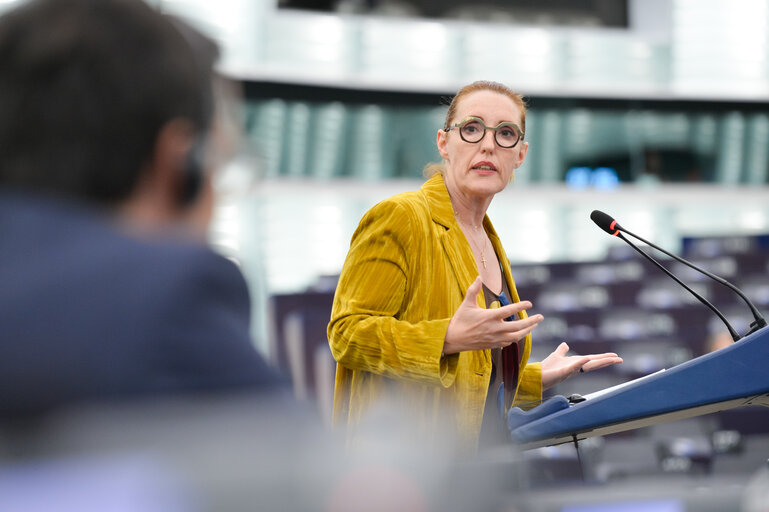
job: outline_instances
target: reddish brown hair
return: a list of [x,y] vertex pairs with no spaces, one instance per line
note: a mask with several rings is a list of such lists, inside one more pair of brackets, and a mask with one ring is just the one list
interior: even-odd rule
[[525,128],[526,106],[523,96],[517,93],[501,83],[490,81],[477,81],[461,88],[449,103],[446,119],[444,125],[444,129],[448,128],[452,123],[456,114],[457,106],[462,98],[474,92],[485,90],[496,92],[504,95],[510,98],[521,110],[521,131],[525,134],[526,130]]

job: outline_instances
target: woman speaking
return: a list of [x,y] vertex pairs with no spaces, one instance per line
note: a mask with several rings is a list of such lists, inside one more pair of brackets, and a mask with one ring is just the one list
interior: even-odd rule
[[462,446],[475,450],[482,430],[498,441],[502,424],[497,406],[497,393],[504,381],[505,407],[540,403],[544,390],[577,373],[596,369],[623,361],[614,353],[567,357],[568,346],[563,343],[541,363],[529,363],[532,330],[544,319],[540,314],[527,315],[532,303],[519,299],[503,247],[486,212],[495,195],[511,183],[515,170],[524,162],[528,147],[525,136],[525,105],[520,95],[495,82],[476,82],[462,88],[450,102],[444,127],[437,132],[437,146],[443,162],[425,169],[430,176],[420,190],[398,194],[375,205],[364,216],[355,231],[336,291],[328,332],[329,341],[337,366],[333,414],[336,425],[345,422],[354,437],[356,427],[378,402],[387,400],[398,405],[413,425],[413,437],[427,439],[439,432],[450,432]]

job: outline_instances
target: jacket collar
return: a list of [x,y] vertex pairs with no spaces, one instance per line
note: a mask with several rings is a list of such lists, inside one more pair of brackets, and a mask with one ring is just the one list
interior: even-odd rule
[[[436,173],[423,184],[421,189],[427,200],[431,214],[432,220],[450,230],[459,228],[445,183],[443,177],[440,173]],[[492,242],[497,239],[497,235],[487,215],[485,215],[483,221],[483,226],[492,238]],[[499,248],[495,245],[495,249]]]
[[[421,189],[425,196],[432,220],[439,225],[443,226],[444,230],[439,230],[439,238],[455,275],[462,296],[478,275],[477,269],[471,248],[455,217],[449,194],[441,174],[436,174],[423,184]],[[477,301],[481,307],[485,305],[483,294],[479,293]]]
[[449,194],[444,181],[443,177],[440,173],[436,173],[422,185],[421,189],[425,195],[431,214],[432,220],[448,229],[459,229],[454,213]]
[[[478,275],[478,271],[471,248],[455,217],[449,194],[441,174],[437,173],[422,185],[421,189],[428,204],[432,220],[446,229],[439,237],[456,276],[463,295]],[[518,300],[513,283],[508,261],[500,240],[487,214],[483,221],[484,228],[488,234],[492,245],[502,264],[504,270],[503,275],[514,297],[510,300]],[[477,300],[480,306],[485,307],[485,300],[481,291]]]

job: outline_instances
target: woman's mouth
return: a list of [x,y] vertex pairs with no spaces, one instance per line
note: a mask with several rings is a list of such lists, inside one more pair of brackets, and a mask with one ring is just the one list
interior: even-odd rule
[[497,172],[496,168],[491,162],[487,162],[479,162],[473,165],[471,169],[481,174],[492,174]]

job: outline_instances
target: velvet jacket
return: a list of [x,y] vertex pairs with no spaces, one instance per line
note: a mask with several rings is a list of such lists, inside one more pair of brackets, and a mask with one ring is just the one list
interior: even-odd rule
[[[454,215],[448,192],[441,175],[437,173],[417,191],[398,194],[375,205],[364,216],[354,234],[336,291],[328,332],[330,346],[337,364],[333,414],[335,425],[346,422],[354,437],[356,428],[378,401],[394,400],[413,424],[413,435],[428,439],[441,429],[448,429],[461,445],[474,449],[478,441],[492,369],[490,350],[469,351],[442,356],[444,338],[449,322],[478,273],[472,250]],[[520,372],[514,405],[540,401],[543,394],[540,363],[527,364],[531,348],[531,339],[529,334],[520,344]],[[489,219],[485,217],[484,226],[504,270],[504,275],[514,300],[519,300],[504,249]],[[476,299],[480,307],[486,307],[482,291]]]

